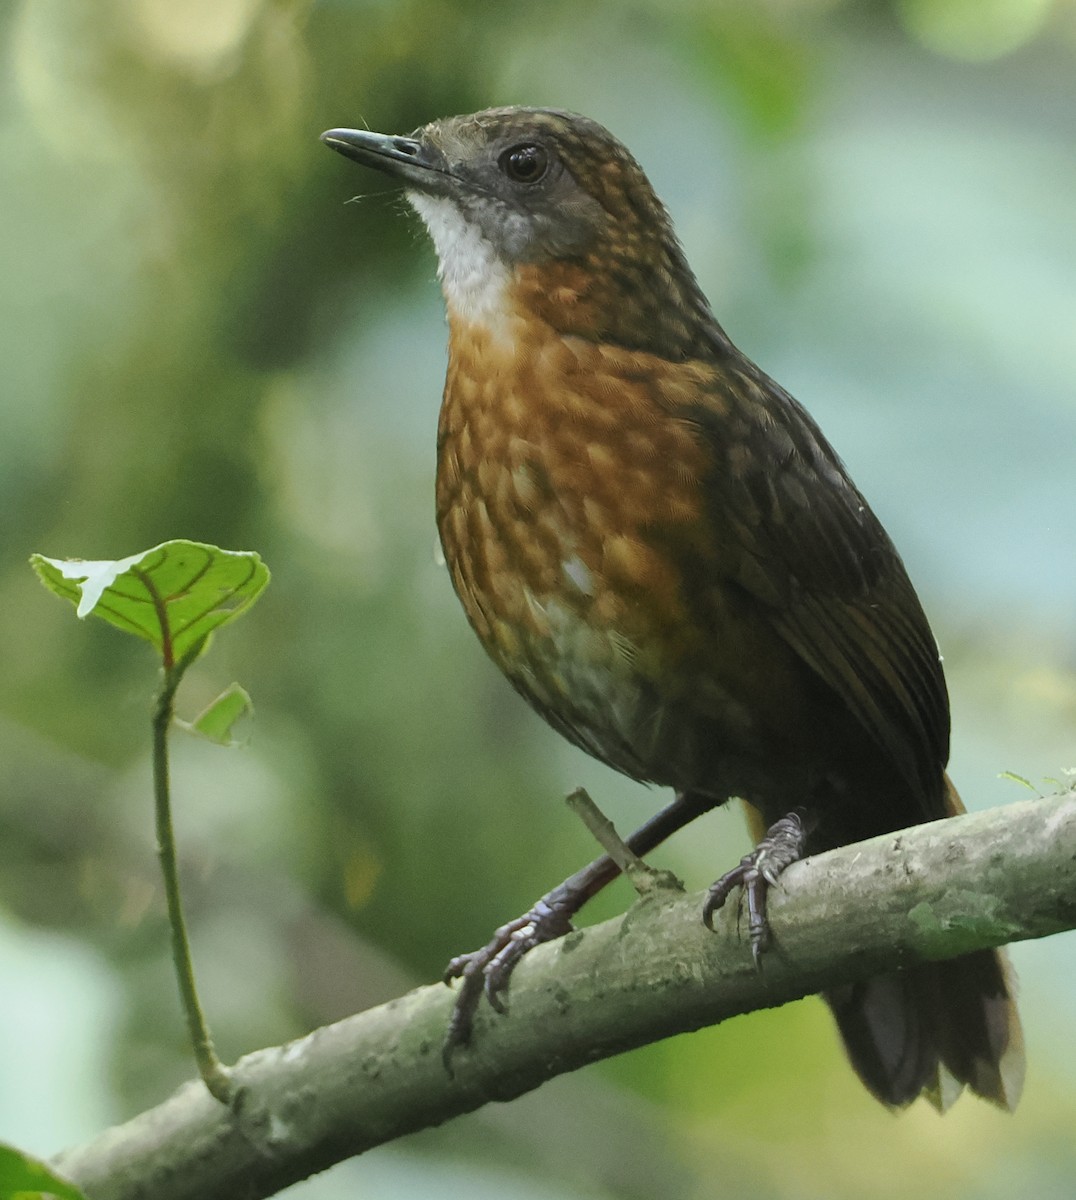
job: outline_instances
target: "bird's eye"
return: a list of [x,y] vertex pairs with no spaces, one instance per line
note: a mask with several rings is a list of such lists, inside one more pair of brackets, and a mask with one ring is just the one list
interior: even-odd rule
[[510,147],[500,156],[499,165],[509,179],[519,183],[532,184],[541,180],[548,170],[549,162],[548,152],[541,146],[533,143],[525,143]]

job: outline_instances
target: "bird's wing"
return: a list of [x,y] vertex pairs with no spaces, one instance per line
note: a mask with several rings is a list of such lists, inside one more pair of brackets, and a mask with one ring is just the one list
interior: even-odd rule
[[723,571],[769,611],[771,622],[786,642],[843,700],[918,795],[929,817],[948,757],[949,729],[948,699],[938,651],[923,610],[894,546],[810,416],[781,388],[748,364],[741,372],[721,373],[720,394],[687,415],[706,443],[714,467],[706,484],[711,522]]

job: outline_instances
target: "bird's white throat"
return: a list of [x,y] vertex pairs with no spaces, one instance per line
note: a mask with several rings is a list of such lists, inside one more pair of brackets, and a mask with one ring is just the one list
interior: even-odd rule
[[439,277],[450,315],[464,322],[483,326],[494,332],[503,328],[509,311],[507,293],[511,278],[509,269],[499,257],[491,243],[451,200],[414,191],[407,191],[407,199],[423,220],[434,244],[439,260]]

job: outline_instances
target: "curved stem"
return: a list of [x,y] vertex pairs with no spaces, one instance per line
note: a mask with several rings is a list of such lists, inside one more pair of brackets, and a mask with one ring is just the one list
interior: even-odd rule
[[182,909],[171,811],[168,734],[173,717],[175,693],[187,666],[194,656],[188,654],[183,660],[165,669],[153,716],[153,767],[157,840],[172,937],[173,956],[181,998],[200,1074],[211,1094],[224,1104],[229,1104],[233,1095],[232,1077],[217,1056],[197,993],[187,931]]

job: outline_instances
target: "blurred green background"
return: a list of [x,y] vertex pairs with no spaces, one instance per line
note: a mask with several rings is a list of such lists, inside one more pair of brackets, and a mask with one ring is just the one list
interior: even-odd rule
[[[98,622],[82,626],[32,578],[27,555],[121,557],[175,536],[261,551],[275,573],[269,593],[192,674],[179,700],[188,715],[235,677],[252,691],[258,711],[246,748],[228,752],[181,737],[175,746],[178,820],[195,954],[210,1017],[225,1057],[288,1038],[424,981],[593,855],[593,844],[559,799],[582,782],[625,830],[662,802],[561,744],[494,673],[467,628],[435,550],[431,477],[445,335],[432,251],[386,182],[320,147],[317,134],[339,124],[403,133],[436,116],[510,102],[573,107],[606,123],[633,149],[671,209],[691,260],[730,335],[814,411],[903,552],[945,651],[954,707],[953,775],[971,808],[1022,798],[1009,770],[1043,788],[1076,764],[1076,6],[1069,0],[639,0],[635,3],[485,0],[9,0],[0,10],[0,782],[0,1137],[46,1155],[160,1099],[192,1072],[171,976],[148,793],[149,651]],[[922,1104],[896,1119],[870,1101],[843,1062],[826,1012],[816,999],[638,1052],[343,1166],[288,1193],[309,1200],[359,1195],[577,1200],[872,1197],[1071,1197],[1076,1164],[1076,940],[1071,936],[1015,947],[1030,1060],[1024,1104],[1012,1119],[968,1098],[943,1120]],[[720,812],[655,857],[699,889],[744,852],[742,820]],[[607,917],[631,900],[619,886],[592,913]]]

